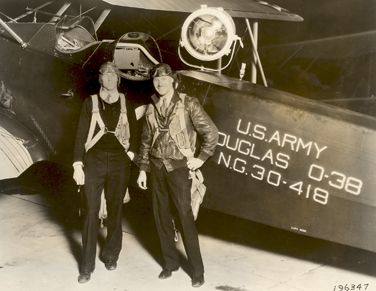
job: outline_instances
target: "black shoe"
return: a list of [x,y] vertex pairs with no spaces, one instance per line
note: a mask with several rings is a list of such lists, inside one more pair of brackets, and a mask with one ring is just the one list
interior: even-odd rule
[[158,278],[161,279],[166,279],[172,276],[172,272],[175,271],[176,271],[179,269],[177,268],[171,270],[169,269],[163,269],[159,275]]
[[192,287],[199,287],[203,285],[205,281],[204,280],[204,275],[199,275],[201,276],[193,276],[192,281]]
[[78,277],[78,283],[85,283],[89,281],[91,277],[91,273],[90,272],[88,273],[84,272],[86,273],[80,273]]
[[117,267],[117,262],[115,261],[116,262],[112,261],[109,261],[104,263],[107,270],[112,271],[116,269]]

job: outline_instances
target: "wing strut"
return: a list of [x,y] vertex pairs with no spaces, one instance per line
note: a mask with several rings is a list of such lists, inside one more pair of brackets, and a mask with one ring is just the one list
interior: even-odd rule
[[101,14],[96,21],[94,25],[94,28],[96,32],[105,20],[111,11],[111,9],[106,9],[104,10],[103,10]]
[[258,65],[263,82],[264,86],[267,87],[268,87],[267,83],[263,69],[260,58],[258,53],[257,44],[255,40],[254,34],[254,32],[256,37],[257,35],[258,26],[254,24],[254,28],[257,29],[253,32],[248,18],[245,18],[246,23],[249,33],[252,45],[254,57],[254,64],[252,68],[252,83],[254,80],[254,83],[256,78],[254,75],[256,74],[256,70],[255,65]]
[[32,9],[29,11],[15,18],[14,19],[12,22],[16,22],[20,19],[21,19],[35,12],[36,11],[49,5],[54,2],[52,1],[48,1],[50,2],[47,2],[33,9]]
[[23,48],[27,47],[27,43],[24,42],[18,34],[11,29],[1,18],[0,20],[0,25],[10,34],[14,37],[16,41],[20,43],[22,47]]
[[50,23],[52,23],[58,21],[65,11],[70,7],[71,3],[67,3],[69,2],[65,3],[64,4],[59,10],[53,18],[51,18]]

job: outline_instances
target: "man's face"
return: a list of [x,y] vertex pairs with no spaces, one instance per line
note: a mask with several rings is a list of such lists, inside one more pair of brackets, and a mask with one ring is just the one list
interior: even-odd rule
[[159,95],[163,96],[167,94],[173,90],[175,88],[173,87],[174,79],[170,76],[160,76],[158,77],[154,77],[153,82],[153,84],[156,90]]
[[110,91],[116,89],[118,84],[118,77],[116,73],[115,72],[107,71],[109,72],[105,72],[100,75],[101,84],[103,88]]

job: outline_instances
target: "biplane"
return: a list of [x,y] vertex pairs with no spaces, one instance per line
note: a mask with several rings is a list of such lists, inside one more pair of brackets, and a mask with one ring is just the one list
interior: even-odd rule
[[[137,10],[141,12],[156,11],[163,21],[172,13],[186,17],[179,29],[181,34],[176,49],[176,63],[169,63],[179,72],[181,89],[199,99],[220,130],[216,154],[203,166],[203,171],[208,191],[204,200],[204,207],[293,232],[368,250],[375,251],[376,223],[376,182],[374,175],[376,168],[374,149],[376,142],[376,118],[360,110],[350,110],[350,103],[357,103],[355,92],[367,93],[362,100],[373,101],[372,80],[365,78],[367,90],[358,90],[355,73],[344,75],[345,64],[356,64],[355,59],[370,65],[367,72],[371,72],[374,56],[370,50],[358,50],[359,55],[351,57],[343,50],[325,54],[326,59],[318,61],[317,47],[329,49],[329,41],[317,41],[259,48],[259,25],[266,21],[301,22],[303,17],[265,1],[249,0],[228,1],[208,0],[202,7],[200,2],[192,0],[182,2],[160,1],[105,0],[103,13],[94,22],[85,12],[73,17],[67,14],[68,3],[53,14],[45,12],[45,6],[29,10],[23,15],[0,22],[1,96],[0,124],[1,134],[0,153],[13,170],[3,174],[3,178],[16,177],[34,165],[46,160],[69,165],[78,112],[83,98],[96,88],[95,77],[99,64],[106,60],[114,61],[119,66],[130,97],[134,99],[136,112],[147,102],[150,87],[149,70],[164,58],[155,36],[144,32],[122,31],[115,40],[98,40],[97,33],[111,9],[118,11]],[[248,49],[249,57],[244,63],[238,61],[237,55],[243,46]],[[237,75],[226,74],[234,61]],[[237,36],[238,25],[243,25],[244,36]],[[50,18],[42,22],[37,20],[39,15]],[[276,73],[276,77],[265,74],[268,70]],[[22,21],[32,15],[36,21]],[[276,65],[280,70],[270,70],[270,65]],[[348,91],[354,92],[350,96],[342,94]],[[315,66],[321,74],[312,71]],[[265,67],[262,56],[267,58]],[[346,82],[348,76],[352,83]]]

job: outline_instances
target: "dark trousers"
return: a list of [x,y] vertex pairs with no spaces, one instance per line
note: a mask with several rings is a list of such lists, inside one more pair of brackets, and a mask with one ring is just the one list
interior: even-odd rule
[[164,268],[172,270],[180,266],[179,259],[179,254],[175,246],[174,237],[174,231],[172,221],[173,217],[171,211],[170,204],[170,200],[174,203],[182,229],[182,236],[184,245],[191,268],[193,276],[198,276],[204,273],[204,269],[200,249],[197,231],[191,207],[191,195],[190,190],[192,181],[188,179],[189,172],[187,167],[181,167],[168,173],[164,167],[158,168],[151,162],[151,172],[150,176],[153,200],[153,209],[156,226],[160,241],[162,254],[164,261]]
[[103,261],[117,260],[122,246],[122,208],[124,196],[129,182],[131,162],[125,152],[113,153],[93,149],[88,152],[85,161],[84,172],[85,170],[85,183],[84,188],[85,192],[86,214],[84,221],[82,237],[83,249],[80,272],[90,272],[94,270],[95,266],[96,249],[99,226],[99,220],[98,216],[100,208],[101,196],[102,191],[104,188],[107,207],[107,236],[102,251],[101,257]]

